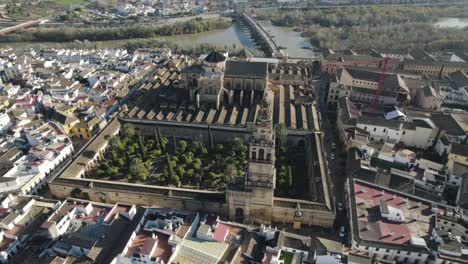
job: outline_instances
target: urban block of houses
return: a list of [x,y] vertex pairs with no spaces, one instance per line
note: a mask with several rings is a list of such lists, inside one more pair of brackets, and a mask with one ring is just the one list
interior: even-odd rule
[[0,263],[12,263],[12,258],[16,255],[21,254],[21,251],[28,247],[28,245],[35,237],[41,233],[40,227],[44,223],[45,219],[51,215],[59,206],[60,202],[39,197],[23,196],[17,196],[9,194],[11,195],[5,195],[1,198],[0,213]]
[[347,204],[349,211],[351,244],[353,249],[367,252],[376,259],[384,261],[395,261],[399,263],[464,263],[468,262],[466,247],[466,218],[454,207],[439,203],[384,187],[358,179],[348,180],[347,189]]
[[[327,98],[327,103],[330,105],[336,105],[339,99],[345,97],[350,97],[352,101],[370,104],[374,102],[382,73],[375,71],[352,68],[340,68],[337,72],[334,78],[331,80]],[[384,74],[384,76],[377,103],[387,105],[400,105],[410,100],[410,91],[403,78],[398,74]]]

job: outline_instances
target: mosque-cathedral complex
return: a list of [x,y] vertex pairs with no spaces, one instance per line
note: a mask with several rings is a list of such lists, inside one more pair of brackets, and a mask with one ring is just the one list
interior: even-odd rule
[[[128,105],[118,117],[109,122],[106,128],[88,144],[78,157],[68,164],[59,177],[50,184],[51,193],[60,199],[69,196],[83,197],[102,202],[115,202],[124,200],[129,202],[153,206],[179,208],[188,210],[214,212],[239,222],[270,224],[274,222],[294,224],[297,229],[302,225],[333,226],[335,211],[327,163],[323,146],[319,115],[316,104],[316,92],[311,82],[310,68],[308,64],[279,62],[272,59],[255,58],[245,50],[236,57],[229,58],[227,53],[213,52],[202,58],[192,59],[181,57],[169,61],[155,72],[155,78],[149,79],[140,92],[144,93],[135,105]],[[156,126],[166,136],[187,139],[197,138],[209,141],[207,130],[217,143],[229,142],[235,138],[241,138],[248,147],[248,163],[244,177],[228,184],[225,191],[215,191],[115,182],[86,178],[86,174],[103,156],[109,137],[118,134],[121,126],[126,123],[132,124],[141,135],[152,135]],[[302,170],[297,175],[302,190],[293,197],[276,197],[276,154],[277,149],[276,128],[279,124],[284,124],[287,130],[287,145],[297,150],[303,157]]]

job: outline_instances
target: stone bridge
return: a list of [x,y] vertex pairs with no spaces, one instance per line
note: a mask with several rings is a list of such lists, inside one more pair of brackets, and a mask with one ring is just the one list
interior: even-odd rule
[[19,24],[13,25],[11,26],[0,30],[0,36],[4,36],[15,32],[19,30],[31,27],[39,26],[38,25],[47,21],[49,20],[47,19],[38,19],[40,20],[35,20],[29,21]]
[[252,36],[257,43],[262,46],[263,49],[266,54],[266,56],[271,57],[282,52],[280,48],[276,43],[271,35],[255,20],[249,16],[245,12],[239,17],[251,30]]
[[297,62],[302,61],[302,62],[307,61],[309,62],[318,61],[322,58],[318,54],[313,56],[304,58],[292,58],[288,56],[285,51],[280,48],[280,47],[275,41],[272,35],[259,23],[254,19],[245,13],[242,13],[239,17],[250,29],[253,37],[257,44],[261,46],[267,57],[272,57],[280,59],[286,59]]

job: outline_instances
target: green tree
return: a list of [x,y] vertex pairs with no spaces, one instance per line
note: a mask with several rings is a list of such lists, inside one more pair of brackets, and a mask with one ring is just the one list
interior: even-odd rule
[[192,165],[194,169],[199,170],[201,167],[202,163],[201,159],[197,158],[196,157],[193,161]]
[[185,153],[186,150],[188,145],[186,141],[182,140],[178,142],[177,152],[178,151],[180,153]]
[[153,131],[154,137],[154,139],[156,143],[156,148],[159,148],[157,149],[161,148],[160,141],[159,133],[158,130],[154,129]]
[[142,138],[140,133],[138,133],[138,144],[140,151],[141,156],[143,160],[146,160],[147,152],[146,146],[145,146]]
[[186,171],[185,170],[182,166],[178,166],[177,168],[176,166],[177,174],[181,176],[185,175]]
[[112,161],[115,161],[118,157],[117,152],[115,150],[111,150],[110,155]]
[[288,132],[287,128],[284,123],[280,123],[276,128],[276,135],[278,138],[280,146],[285,146],[287,138]]
[[224,146],[221,144],[217,144],[216,147],[216,152],[218,153],[222,153],[223,149],[224,151]]
[[161,156],[162,153],[160,149],[155,149],[151,151],[150,158],[152,159],[156,159]]
[[187,178],[192,178],[194,175],[194,169],[188,169],[185,174]]
[[107,169],[106,173],[109,177],[113,177],[117,175],[118,173],[118,168],[113,166],[111,166]]
[[142,161],[142,160],[137,158],[132,160],[129,168],[129,172],[134,176],[138,178],[139,180],[144,181],[146,180],[149,174],[149,173],[145,165]]
[[109,140],[109,145],[113,151],[118,151],[116,150],[120,149],[120,147],[121,143],[119,138],[115,136],[112,136]]
[[174,161],[171,161],[171,160],[168,153],[166,153],[166,159],[168,171],[169,177],[171,177],[171,178],[175,176],[174,167],[176,166]]
[[134,154],[136,149],[134,145],[129,145],[127,148],[127,154],[128,152],[127,156],[132,156],[130,155]]
[[132,125],[128,123],[127,123],[123,125],[122,130],[122,135],[125,137],[129,138],[133,138],[135,134],[135,131]]
[[123,158],[117,158],[115,161],[116,165],[121,168],[125,165],[125,159]]
[[170,179],[170,182],[172,185],[179,186],[180,182],[180,180],[179,176],[175,175],[177,174],[172,174],[169,179]]
[[192,152],[188,152],[186,153],[181,155],[181,160],[184,164],[189,165],[193,162],[193,154]]
[[210,150],[212,150],[213,152],[214,148],[214,144],[212,132],[211,127],[211,125],[208,125],[208,131],[209,135],[208,133],[209,144]]
[[98,169],[97,171],[96,169],[95,176],[98,178],[103,177],[106,172],[104,170],[100,169]]
[[208,151],[206,147],[202,146],[200,150],[200,154],[203,156],[207,155],[208,153]]
[[208,172],[207,176],[206,177],[207,179],[212,180],[216,178],[218,176],[213,172]]
[[157,134],[159,139],[159,143],[161,148],[161,150],[165,151],[166,150],[166,146],[168,142],[167,138],[166,138],[162,135],[160,130],[158,126],[157,129]]
[[287,177],[288,182],[288,186],[290,189],[293,185],[293,177],[292,170],[291,166],[288,166]]

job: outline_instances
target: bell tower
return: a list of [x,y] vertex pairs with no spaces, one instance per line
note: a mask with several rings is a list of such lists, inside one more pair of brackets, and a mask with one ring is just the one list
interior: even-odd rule
[[245,178],[244,189],[250,193],[250,206],[249,213],[251,222],[255,222],[265,224],[271,223],[274,192],[276,181],[275,156],[275,133],[272,121],[272,108],[267,97],[269,95],[265,93],[265,99],[259,103],[257,118],[249,144],[249,158],[248,169]]
[[272,220],[274,191],[276,183],[275,154],[275,133],[272,121],[272,115],[273,111],[272,106],[269,102],[273,101],[273,93],[266,92],[262,101],[258,103],[255,122],[250,127],[252,134],[249,140],[249,154],[248,167],[241,186],[233,186],[227,191],[229,207],[230,217],[235,221],[242,219],[242,222],[260,224],[271,224]]
[[271,125],[267,124],[257,124],[254,132],[251,138],[249,146],[249,157],[248,172],[246,176],[245,186],[275,189],[275,140],[274,131]]

